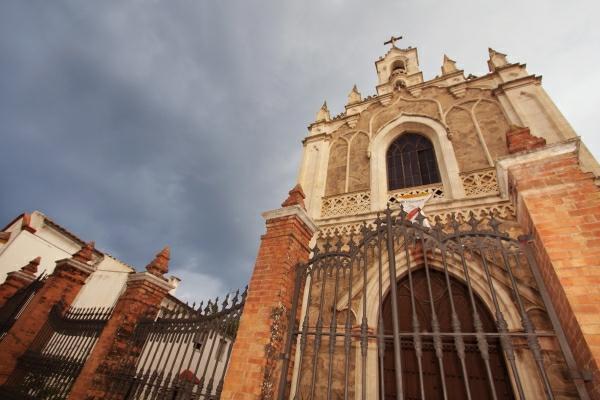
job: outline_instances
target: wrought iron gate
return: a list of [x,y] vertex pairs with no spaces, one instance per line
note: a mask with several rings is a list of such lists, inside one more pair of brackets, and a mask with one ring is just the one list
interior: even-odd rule
[[111,375],[111,387],[107,399],[157,399],[180,400],[197,399],[216,400],[220,398],[225,375],[246,297],[246,289],[242,294],[238,290],[233,296],[227,295],[222,302],[217,299],[199,307],[183,305],[163,309],[158,317],[149,316],[137,325],[130,345],[124,354],[117,372]]
[[18,361],[17,366],[4,385],[0,389],[0,396],[4,399],[50,399],[55,400],[67,398],[70,389],[82,368],[112,312],[112,308],[70,308],[65,310],[62,303],[58,303],[52,308],[47,321],[38,334],[30,347]]
[[432,228],[421,214],[411,223],[402,207],[397,213],[388,208],[385,213],[356,232],[319,238],[308,263],[298,268],[288,335],[285,345],[278,399],[430,399],[589,398],[528,243],[514,239],[500,230],[501,222],[492,215],[476,218],[472,213],[468,221],[452,218],[444,225],[438,219]]

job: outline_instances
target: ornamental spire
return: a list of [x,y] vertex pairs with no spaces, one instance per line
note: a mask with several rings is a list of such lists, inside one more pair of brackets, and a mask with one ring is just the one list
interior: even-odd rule
[[360,92],[358,90],[356,84],[355,84],[352,89],[348,96],[348,97],[347,105],[358,103],[362,101],[362,97]]
[[41,261],[41,257],[39,256],[34,259],[30,261],[27,265],[23,266],[20,270],[23,272],[33,276],[37,273],[38,267]]
[[443,62],[441,69],[442,71],[442,75],[445,75],[458,71],[458,69],[456,66],[456,62],[448,57],[445,53],[444,55]]
[[304,209],[306,209],[304,202],[305,195],[300,184],[298,184],[288,192],[289,195],[287,199],[282,203],[282,207],[292,206],[294,205],[298,205]]
[[81,249],[74,254],[73,254],[72,258],[78,261],[85,263],[89,263],[92,259],[93,254],[95,246],[95,242],[93,241],[89,241],[91,242],[86,243]]
[[324,101],[323,105],[322,105],[317,114],[315,123],[316,122],[329,121],[331,120],[330,113],[328,109],[326,101]]
[[146,267],[147,271],[156,276],[161,277],[168,272],[168,268],[170,257],[170,247],[166,245]]

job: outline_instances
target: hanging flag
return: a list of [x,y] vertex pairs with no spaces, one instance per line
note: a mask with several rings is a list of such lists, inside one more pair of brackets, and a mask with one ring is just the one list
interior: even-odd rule
[[[416,192],[418,193],[403,194],[395,195],[391,200],[390,198],[390,203],[393,205],[403,206],[404,210],[407,214],[406,218],[412,222],[415,222],[417,216],[420,211],[422,215],[425,216],[422,210],[424,207],[426,202],[432,197],[432,193],[424,192]],[[423,223],[424,226],[431,227],[426,217]]]

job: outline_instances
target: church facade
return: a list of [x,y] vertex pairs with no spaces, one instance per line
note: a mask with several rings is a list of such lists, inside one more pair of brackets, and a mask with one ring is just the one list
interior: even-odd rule
[[[324,103],[302,142],[302,160],[296,185],[280,208],[263,213],[266,225],[248,288],[203,306],[185,305],[171,295],[177,280],[167,277],[169,249],[162,250],[141,273],[119,262],[120,279],[101,291],[97,288],[117,260],[94,249],[39,213],[17,217],[0,235],[0,272],[8,275],[0,290],[0,314],[12,318],[0,337],[0,393],[7,398],[110,399],[450,399],[600,399],[600,214],[599,165],[541,86],[541,77],[528,73],[524,64],[510,62],[506,55],[489,48],[488,73],[481,76],[466,75],[453,60],[444,55],[440,75],[427,80],[419,69],[418,49],[397,47],[393,37],[388,52],[375,62],[378,83],[374,95],[365,97],[354,86],[342,113],[333,117]],[[52,263],[48,278],[36,279],[39,251]],[[60,238],[60,250],[31,246],[38,239]],[[100,292],[109,309],[91,309]]]
[[[258,330],[245,325],[245,318],[257,319],[246,310],[255,300],[269,316],[262,329],[273,333],[266,347],[281,355],[257,364],[257,371],[265,371],[260,394],[265,398],[480,399],[600,398],[598,362],[600,358],[600,303],[595,291],[600,272],[598,164],[542,87],[541,77],[529,73],[524,64],[510,62],[506,55],[489,48],[488,73],[482,76],[466,75],[451,58],[444,55],[440,75],[428,80],[423,78],[416,48],[398,48],[392,39],[390,50],[375,62],[378,82],[375,95],[363,97],[355,85],[341,114],[332,117],[325,102],[304,137],[298,184],[280,210],[266,213],[267,226],[237,338]],[[292,215],[310,233],[305,252],[283,252],[299,262],[277,272],[263,258],[275,252],[271,239]],[[279,274],[280,285],[269,315],[264,307],[269,297],[254,300],[253,289],[269,292],[269,274]],[[250,354],[237,360],[235,346],[230,371],[237,374],[236,363],[251,363]],[[306,232],[287,226],[289,237],[301,242]],[[230,393],[252,393],[238,387]]]

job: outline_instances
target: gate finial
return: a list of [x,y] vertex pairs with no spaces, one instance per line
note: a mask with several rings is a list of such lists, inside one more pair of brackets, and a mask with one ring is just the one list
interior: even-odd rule
[[156,276],[160,277],[164,274],[168,272],[168,266],[170,258],[170,250],[169,246],[164,247],[156,256],[146,267],[147,271]]
[[41,256],[40,258],[39,256],[32,260],[26,265],[21,268],[21,271],[28,274],[33,276],[37,273],[38,267],[41,261]]
[[95,242],[91,241],[87,243],[81,248],[81,249],[74,254],[73,254],[72,258],[78,261],[85,263],[89,263],[92,259],[93,254],[95,246]]
[[298,205],[304,209],[306,209],[304,202],[305,195],[300,184],[298,184],[289,191],[289,195],[287,199],[282,203],[282,207],[286,207],[294,205]]

